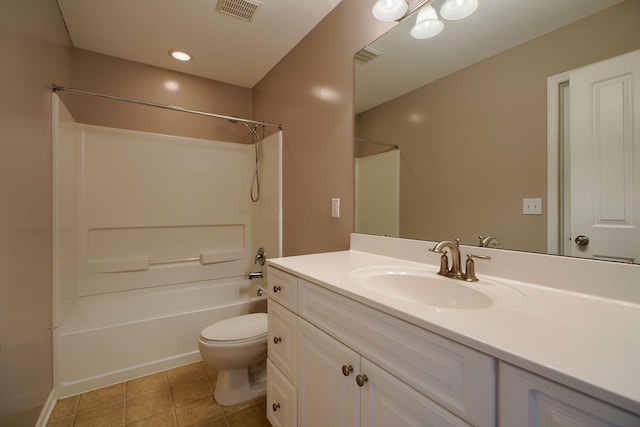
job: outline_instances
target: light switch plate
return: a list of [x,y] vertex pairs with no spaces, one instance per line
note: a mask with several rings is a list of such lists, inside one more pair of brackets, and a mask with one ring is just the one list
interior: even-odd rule
[[331,207],[331,213],[332,217],[337,218],[341,217],[340,216],[340,199],[338,198],[332,198],[331,201],[332,202]]
[[542,198],[523,198],[523,214],[528,215],[542,215]]

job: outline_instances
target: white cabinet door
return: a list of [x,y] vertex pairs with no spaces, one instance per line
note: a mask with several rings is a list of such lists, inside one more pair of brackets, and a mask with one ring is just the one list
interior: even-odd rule
[[431,427],[472,426],[459,418],[366,359],[361,358],[361,373],[367,377],[367,381],[361,389],[361,427],[392,427],[412,426]]
[[[303,427],[353,427],[360,425],[360,391],[355,381],[355,376],[360,370],[360,356],[349,348],[303,320],[299,318],[298,331],[299,355],[298,368],[298,426]],[[343,366],[352,368],[346,371],[347,375],[343,375]]]
[[631,413],[584,394],[505,363],[501,362],[499,368],[499,390],[500,426],[508,427],[513,426],[544,427],[623,427],[640,426],[640,416]]
[[297,397],[295,388],[269,359],[267,362],[267,407],[266,409],[267,417],[272,427],[295,427],[297,422]]

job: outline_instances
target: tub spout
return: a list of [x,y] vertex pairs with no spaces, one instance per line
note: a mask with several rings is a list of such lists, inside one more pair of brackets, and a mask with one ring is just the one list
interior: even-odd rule
[[248,279],[250,280],[258,278],[263,278],[263,272],[261,271],[257,272],[249,272],[248,275]]

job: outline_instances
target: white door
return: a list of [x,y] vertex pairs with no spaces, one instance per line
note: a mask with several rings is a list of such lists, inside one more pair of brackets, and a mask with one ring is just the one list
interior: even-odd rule
[[362,420],[361,427],[384,427],[391,426],[395,427],[412,426],[435,427],[468,427],[472,426],[437,404],[366,359],[361,358],[361,372],[367,376],[368,380],[361,389]]
[[[360,372],[360,356],[344,345],[300,318],[298,326],[299,357],[298,366],[298,426],[303,427],[351,427],[360,425],[360,391],[354,378]],[[345,370],[346,375],[343,374],[343,366]]]
[[640,51],[636,51],[581,68],[570,73],[570,93],[571,101],[570,124],[570,205],[571,218],[568,238],[569,242],[567,255],[640,263]]

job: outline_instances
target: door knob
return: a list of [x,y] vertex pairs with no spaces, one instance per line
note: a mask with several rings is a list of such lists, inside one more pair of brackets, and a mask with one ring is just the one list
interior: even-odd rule
[[574,242],[575,240],[576,245],[581,246],[587,246],[589,243],[589,239],[588,237],[583,235],[578,235],[580,236],[575,237]]

